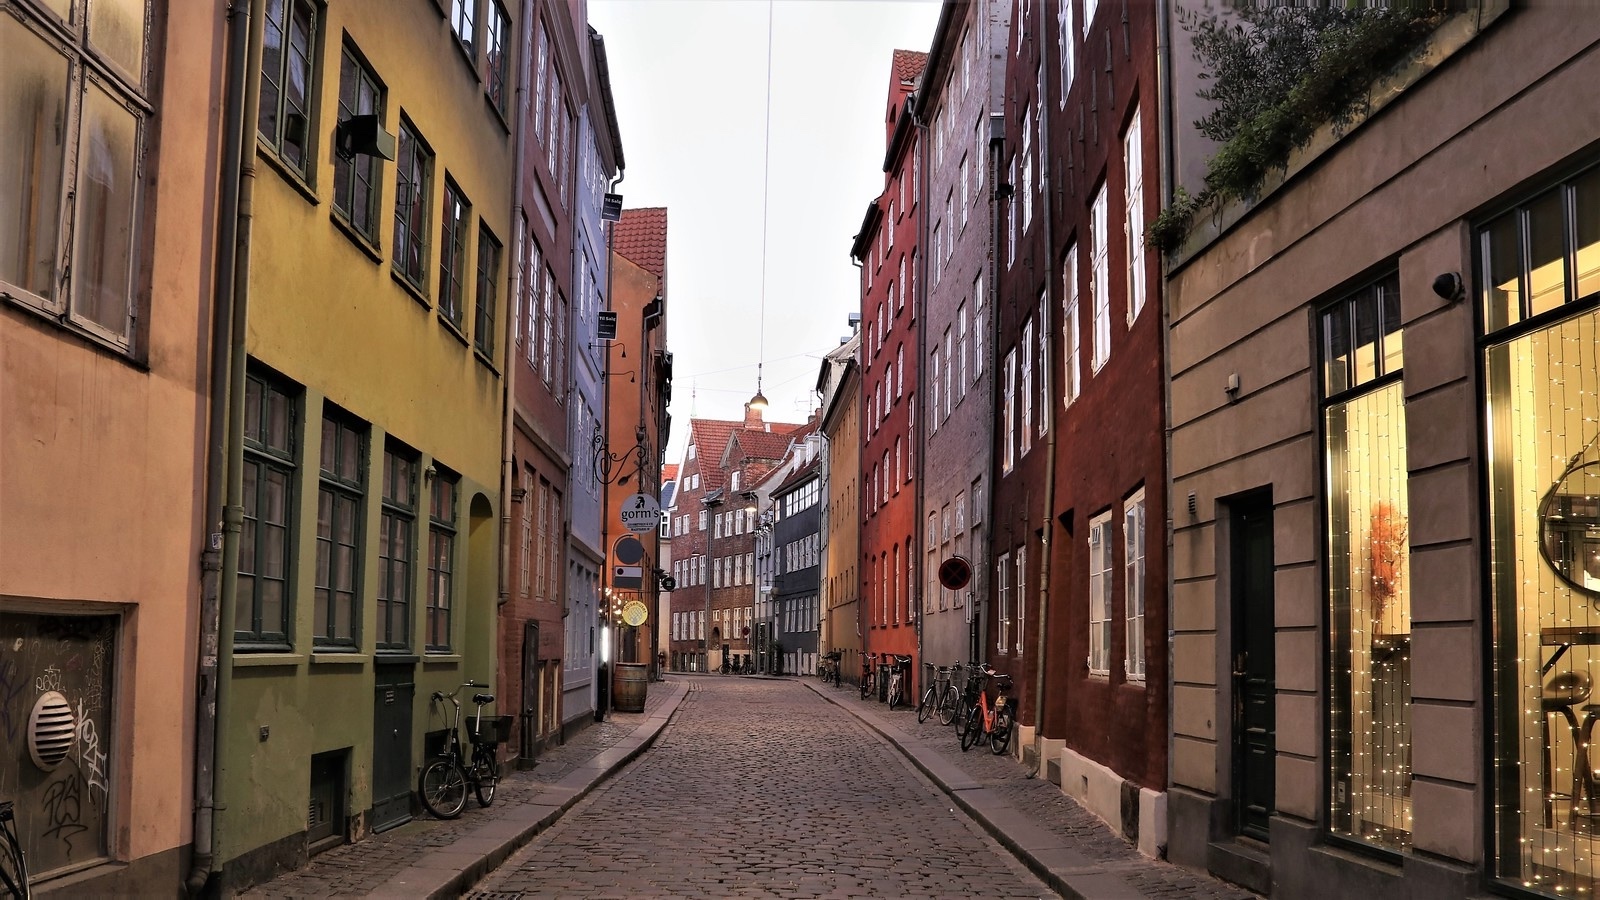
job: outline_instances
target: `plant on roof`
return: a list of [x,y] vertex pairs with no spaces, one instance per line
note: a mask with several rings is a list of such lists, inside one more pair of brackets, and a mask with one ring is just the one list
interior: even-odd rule
[[1172,202],[1147,228],[1147,242],[1166,253],[1179,245],[1200,212],[1220,209],[1226,202],[1253,200],[1270,172],[1285,170],[1292,152],[1306,145],[1324,123],[1343,128],[1368,112],[1370,86],[1420,49],[1426,36],[1443,20],[1442,0],[1398,0],[1386,8],[1325,0],[1318,6],[1289,6],[1245,0],[1225,0],[1237,21],[1222,22],[1207,0],[1204,9],[1179,10],[1180,24],[1192,35],[1194,55],[1206,84],[1195,95],[1214,104],[1212,111],[1194,123],[1201,134],[1221,145],[1208,161],[1203,190],[1193,195],[1178,187]]

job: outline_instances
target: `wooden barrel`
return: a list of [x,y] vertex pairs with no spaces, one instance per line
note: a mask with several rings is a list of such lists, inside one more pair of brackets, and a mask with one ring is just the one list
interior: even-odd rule
[[648,681],[648,665],[640,663],[616,663],[614,707],[618,712],[644,712]]

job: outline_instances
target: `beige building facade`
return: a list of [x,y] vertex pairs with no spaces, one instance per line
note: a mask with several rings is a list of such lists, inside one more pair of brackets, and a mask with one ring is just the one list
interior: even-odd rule
[[[1600,322],[1600,112],[1586,98],[1600,74],[1600,24],[1560,3],[1484,3],[1442,21],[1423,53],[1379,84],[1369,118],[1319,135],[1252,206],[1201,221],[1168,264],[1173,616],[1169,858],[1280,896],[1455,897],[1491,888],[1542,897],[1594,890],[1597,880],[1592,734],[1600,584]],[[1178,183],[1192,177],[1196,143],[1177,126]],[[1196,118],[1178,95],[1172,120]]]
[[863,646],[860,613],[858,568],[861,515],[859,466],[861,447],[860,442],[859,355],[862,335],[858,327],[850,337],[823,360],[818,386],[822,399],[818,429],[825,439],[823,478],[825,498],[821,525],[823,562],[819,608],[819,654],[838,653],[842,676],[855,682],[860,676]]

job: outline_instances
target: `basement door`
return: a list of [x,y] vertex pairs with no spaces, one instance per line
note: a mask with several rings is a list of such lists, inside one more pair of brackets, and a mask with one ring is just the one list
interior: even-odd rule
[[1269,821],[1275,805],[1275,645],[1273,520],[1270,494],[1261,494],[1233,506],[1230,539],[1233,627],[1233,682],[1235,715],[1233,725],[1233,792],[1237,833],[1264,841],[1268,839]]

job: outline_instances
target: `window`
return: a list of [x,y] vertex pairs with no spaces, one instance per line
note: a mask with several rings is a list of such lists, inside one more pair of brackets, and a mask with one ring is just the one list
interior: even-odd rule
[[294,507],[297,419],[297,400],[288,385],[252,372],[246,379],[243,479],[243,521],[241,526],[236,603],[235,643],[288,646],[290,614],[289,574],[292,546],[289,515]]
[[936,222],[933,228],[932,235],[933,255],[934,259],[932,284],[936,286],[939,282],[942,274],[942,266],[943,254],[938,252],[940,245],[940,235],[941,223]]
[[[1400,338],[1398,273],[1393,273],[1337,301],[1318,318],[1323,352],[1323,417],[1328,493],[1324,540],[1328,556],[1330,830],[1399,851],[1409,847],[1411,810],[1410,621],[1406,417],[1403,387],[1397,378],[1367,384],[1398,371]],[[1392,346],[1397,353],[1386,361],[1384,350]],[[1366,387],[1352,395],[1350,387]]]
[[713,537],[717,539],[722,539],[722,528],[723,518],[721,514],[719,514],[712,518],[713,526]]
[[1098,0],[1083,0],[1084,13],[1082,26],[1085,36],[1089,32],[1095,13]]
[[269,6],[263,22],[262,68],[258,114],[258,134],[280,161],[303,178],[310,177],[310,137],[313,132],[311,103],[317,95],[314,66],[319,24],[316,5],[308,0],[284,0]]
[[982,273],[975,278],[973,293],[975,312],[973,335],[973,376],[974,384],[985,366],[986,336],[983,325],[984,321],[983,311],[986,299],[983,290]]
[[896,360],[895,398],[898,399],[903,396],[904,380],[904,370],[905,366],[904,357],[904,343],[897,346]]
[[1032,141],[1033,131],[1031,102],[1025,108],[1022,123],[1022,182],[1019,189],[1022,203],[1022,229],[1024,233],[1030,228],[1033,206],[1033,158]]
[[968,383],[968,377],[967,312],[964,300],[958,306],[956,319],[957,323],[957,350],[956,359],[959,366],[959,376],[956,383],[964,398]]
[[934,410],[928,421],[930,434],[937,432],[939,421],[938,411],[940,407],[939,399],[940,381],[940,368],[939,349],[936,345],[930,357],[930,368],[929,389],[930,402],[929,409]]
[[883,488],[883,501],[886,505],[890,498],[890,480],[889,455],[886,449],[883,456],[882,468],[883,478],[882,484]]
[[511,25],[508,16],[499,0],[489,0],[489,18],[486,25],[485,89],[488,97],[498,112],[505,116],[508,112],[508,102],[511,92],[507,90],[507,80],[509,69],[509,41],[511,37]]
[[1046,292],[1040,292],[1037,306],[1040,324],[1038,340],[1039,358],[1038,362],[1039,374],[1038,431],[1041,437],[1047,434],[1052,413],[1050,402],[1051,369],[1049,327],[1049,311]]
[[999,555],[996,571],[996,581],[998,597],[998,609],[997,614],[998,630],[996,650],[1003,655],[1009,651],[1011,622],[1011,561],[1010,552]]
[[895,468],[894,493],[898,493],[900,488],[901,475],[904,471],[902,447],[902,438],[897,436],[895,442]]
[[954,338],[951,330],[947,327],[944,334],[945,370],[945,405],[944,414],[947,419],[953,409],[955,394],[954,374],[956,370],[956,365],[954,361]]
[[362,568],[362,531],[366,462],[365,428],[329,407],[322,416],[320,475],[316,545],[314,643],[320,647],[345,647],[353,649],[357,646],[359,579]]
[[908,290],[906,289],[907,281],[906,267],[907,263],[906,255],[902,253],[899,262],[898,284],[901,286],[900,291],[897,295],[897,310],[903,310],[906,297]]
[[565,331],[567,324],[565,318],[557,319],[556,311],[558,307],[565,313],[565,303],[556,288],[553,269],[545,268],[544,307],[542,325],[542,363],[541,376],[547,387],[553,387],[558,403],[565,394],[564,386],[554,379],[561,369],[556,359],[558,349],[564,352]]
[[1108,676],[1111,649],[1112,623],[1113,563],[1111,515],[1109,511],[1092,520],[1089,532],[1089,628],[1090,646],[1087,664],[1091,675]]
[[963,154],[959,169],[959,178],[961,194],[960,204],[961,208],[961,225],[963,230],[967,223],[969,206],[971,201],[969,187],[969,161],[967,156]]
[[1091,212],[1092,249],[1091,262],[1091,295],[1093,326],[1092,370],[1097,373],[1109,358],[1110,350],[1109,289],[1108,283],[1106,186],[1102,183],[1093,200]]
[[546,74],[553,75],[554,69],[549,60],[549,35],[545,22],[541,20],[535,57],[535,77],[533,128],[535,138],[542,143],[545,139],[546,103],[548,79]]
[[420,291],[426,292],[426,266],[428,255],[427,209],[431,188],[433,154],[417,135],[409,120],[402,117],[398,141],[394,249],[393,264],[394,272]]
[[476,318],[474,332],[474,346],[483,356],[492,361],[495,348],[495,332],[498,274],[500,262],[501,246],[488,229],[480,224],[477,260]]
[[[346,156],[337,152],[333,158],[334,191],[333,208],[352,229],[375,244],[377,240],[378,214],[382,157],[366,154]],[[353,47],[347,43],[342,50],[338,113],[338,121],[342,123],[356,116],[376,115],[381,123],[384,114],[385,90]]]
[[1002,438],[1002,471],[1008,473],[1013,469],[1015,458],[1015,434],[1016,430],[1015,417],[1017,371],[1015,349],[1007,351],[1004,364],[1004,386],[1003,409],[1001,424],[1004,431]]
[[[7,86],[0,108],[0,228],[0,293],[69,321],[123,350],[132,344],[137,245],[143,234],[139,216],[148,101],[142,96],[146,53],[144,32],[145,2],[124,2],[118,5],[98,3],[87,16],[110,26],[105,44],[79,27],[78,36],[68,41],[42,37],[60,30],[43,24],[36,30],[23,23],[38,16],[26,7],[8,4],[13,16],[0,16],[0,82]],[[123,90],[121,81],[87,76],[91,62],[110,64],[125,74],[134,92]],[[75,22],[83,21],[85,0],[54,0],[50,5]]]
[[478,0],[451,0],[451,7],[449,17],[452,30],[463,48],[470,58],[476,59],[475,46],[475,21],[476,7]]
[[1026,621],[1026,611],[1028,598],[1026,584],[1027,579],[1026,558],[1026,546],[1019,546],[1016,551],[1015,561],[1017,593],[1016,602],[1016,634],[1015,653],[1020,657],[1024,652],[1024,636]]
[[385,449],[383,493],[379,542],[379,583],[377,593],[377,646],[380,651],[404,651],[410,648],[410,620],[416,515],[416,487],[418,464],[415,455],[397,445]]
[[457,531],[457,498],[459,491],[457,479],[441,471],[434,479],[430,503],[429,536],[430,540],[429,557],[427,611],[427,651],[447,653],[451,648],[451,622],[453,603],[453,564]]
[[1143,682],[1146,671],[1144,620],[1146,604],[1146,511],[1144,490],[1141,488],[1124,503],[1123,514],[1125,610],[1126,639],[1124,668],[1129,680]]
[[439,313],[459,329],[463,327],[464,286],[467,227],[471,217],[470,205],[447,174],[445,181],[441,243],[439,297]]
[[1062,288],[1063,306],[1063,407],[1070,407],[1079,395],[1080,383],[1080,332],[1078,306],[1077,256],[1075,244],[1068,248],[1063,264],[1063,284]]
[[1075,27],[1073,22],[1072,5],[1071,0],[1061,0],[1058,9],[1058,36],[1059,58],[1061,63],[1059,105],[1064,110],[1072,82],[1075,69]]
[[[954,213],[954,188],[947,194],[945,210],[943,221],[950,223],[944,232],[945,242],[943,249],[943,258],[947,263],[953,249],[956,227]],[[939,247],[936,242],[935,249]]]
[[[1017,239],[1017,199],[1014,192],[1006,201],[1007,207],[1007,266],[1014,264]],[[1008,183],[1015,185],[1017,181],[1017,161],[1014,155],[1010,160],[1008,166]]]
[[1124,139],[1125,203],[1125,246],[1128,269],[1127,288],[1127,316],[1130,327],[1142,309],[1146,298],[1142,177],[1143,173],[1140,118],[1136,109]]
[[1034,336],[1034,320],[1030,314],[1024,322],[1019,347],[1021,354],[1021,384],[1019,397],[1021,406],[1017,427],[1020,437],[1020,447],[1019,456],[1025,456],[1031,449],[1032,444],[1033,388],[1034,364],[1033,358]]

